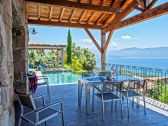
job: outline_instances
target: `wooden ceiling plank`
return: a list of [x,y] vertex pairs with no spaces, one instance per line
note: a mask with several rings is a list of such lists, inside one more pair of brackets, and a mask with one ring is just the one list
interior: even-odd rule
[[76,9],[85,10],[94,11],[106,13],[112,14],[114,13],[118,13],[121,11],[118,9],[105,6],[93,5],[94,4],[81,3],[75,2],[64,0],[25,0],[28,2],[26,3],[38,4],[36,3],[51,5],[60,7],[65,8]]
[[97,24],[104,18],[106,14],[105,13],[101,15],[99,19],[98,17],[98,21],[97,19],[96,23]]
[[40,19],[40,4],[38,4],[38,19]]
[[70,17],[69,22],[72,22],[72,19],[74,15],[75,11],[75,9],[74,9]]
[[114,19],[116,15],[114,14],[110,16],[106,19],[106,20],[104,25],[107,25],[109,21]]
[[98,43],[93,36],[90,31],[86,28],[84,28],[84,29],[92,41],[100,52],[101,52],[101,48]]
[[163,15],[168,14],[168,2],[166,2],[166,3],[156,7],[152,9],[147,10],[144,12],[140,14],[134,16],[130,18],[126,19],[123,21],[121,21],[114,25],[111,25],[103,29],[103,32],[107,32],[113,29],[113,30],[116,29],[114,30],[118,29],[132,25],[148,20],[150,20],[150,19],[158,17]]
[[53,6],[50,7],[49,20],[53,19],[52,18],[53,8]]
[[152,0],[152,1],[147,7],[147,9],[151,9],[155,4],[158,0]]
[[60,16],[60,20],[61,22],[64,12],[65,8],[62,8],[61,14]]
[[89,18],[88,21],[88,25],[89,23],[93,18],[95,14],[95,12],[92,12],[92,13]]
[[80,24],[83,18],[86,13],[86,11],[84,11],[81,15],[79,19],[79,22]]
[[28,19],[28,24],[35,25],[51,26],[60,27],[67,27],[78,28],[82,28],[97,29],[102,29],[102,26],[93,25],[87,24],[80,24],[78,23],[79,24],[75,23],[77,24],[73,23],[66,22],[68,23],[62,22],[49,21],[45,21],[30,19]]

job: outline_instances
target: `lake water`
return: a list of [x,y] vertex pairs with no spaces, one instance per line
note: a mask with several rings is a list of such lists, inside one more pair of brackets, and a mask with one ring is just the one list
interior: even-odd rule
[[[168,68],[168,57],[144,57],[146,58],[142,57],[144,58],[140,57],[128,57],[112,58],[108,58],[107,56],[107,60],[106,63],[117,64],[129,65],[136,66],[149,67],[164,68]],[[100,67],[100,58],[97,58],[97,66]]]

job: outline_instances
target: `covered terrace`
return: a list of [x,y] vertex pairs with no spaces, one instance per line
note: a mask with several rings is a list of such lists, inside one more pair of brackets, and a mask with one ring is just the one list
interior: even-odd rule
[[[19,110],[16,102],[15,112],[14,109],[14,90],[20,87],[25,88],[21,91],[27,94],[29,93],[28,77],[26,76],[28,71],[28,42],[29,38],[28,34],[28,24],[35,25],[42,25],[56,27],[62,27],[83,28],[98,49],[101,55],[101,70],[105,72],[106,51],[107,49],[113,34],[117,30],[129,26],[164,15],[168,13],[168,4],[167,0],[164,4],[154,7],[155,3],[159,0],[2,0],[0,3],[0,70],[0,126],[17,126],[17,119]],[[83,110],[86,107],[82,105],[81,110],[77,105],[77,85],[61,85],[57,86],[51,87],[51,100],[59,99],[64,101],[65,113],[65,125],[70,126],[102,126],[107,126],[111,125],[120,126],[131,126],[138,125],[136,126],[149,125],[164,126],[168,125],[168,119],[166,115],[162,115],[158,112],[148,109],[146,117],[144,114],[141,106],[138,108],[134,107],[131,111],[130,118],[125,117],[122,121],[120,117],[119,112],[115,111],[106,115],[108,120],[104,123],[100,122],[99,115],[100,114],[97,110],[95,115],[86,116]],[[101,44],[99,45],[89,29],[101,30]],[[132,17],[126,18],[133,10],[139,10],[141,13]],[[53,119],[47,123],[51,126],[57,124],[57,120]],[[20,80],[23,86],[19,86],[14,85]],[[44,92],[43,88],[38,90],[37,94]],[[96,105],[98,111],[100,105]],[[107,114],[110,110],[106,110]],[[15,118],[15,113],[16,115],[16,121]]]

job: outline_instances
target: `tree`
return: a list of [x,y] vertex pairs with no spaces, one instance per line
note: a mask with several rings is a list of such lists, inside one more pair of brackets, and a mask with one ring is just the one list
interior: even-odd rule
[[70,29],[68,31],[67,44],[67,64],[71,64],[72,62],[72,39]]

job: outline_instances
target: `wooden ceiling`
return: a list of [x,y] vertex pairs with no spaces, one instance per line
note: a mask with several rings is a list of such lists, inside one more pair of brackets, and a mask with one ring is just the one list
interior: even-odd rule
[[46,25],[64,26],[75,27],[80,27],[91,28],[100,29],[110,24],[115,21],[116,18],[122,13],[124,14],[125,11],[129,11],[122,17],[124,17],[130,12],[134,9],[135,6],[137,6],[137,2],[134,0],[26,0],[26,9],[28,18],[28,22],[31,24],[35,23]]
[[87,28],[96,29],[105,29],[106,32],[111,29],[107,29],[109,25],[110,26],[112,27],[115,23],[120,22],[130,13],[135,9],[139,10],[143,12],[147,10],[147,9],[151,9],[154,4],[155,4],[157,0],[26,0],[26,9],[28,21],[29,24],[48,25],[52,26],[69,27]]

